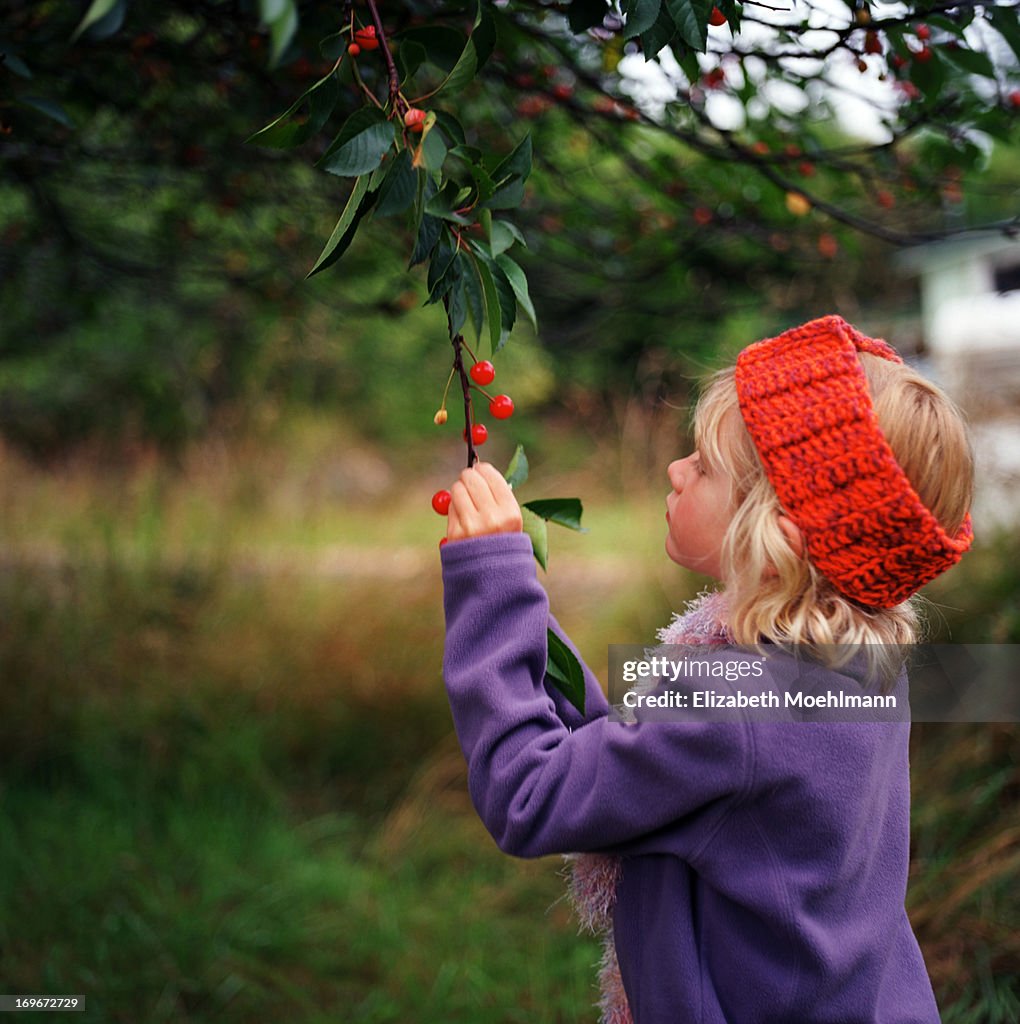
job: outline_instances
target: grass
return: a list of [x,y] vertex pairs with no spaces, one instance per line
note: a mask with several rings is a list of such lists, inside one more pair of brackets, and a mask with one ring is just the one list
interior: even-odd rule
[[[83,993],[94,1021],[257,1022],[593,1022],[595,943],[578,935],[565,905],[557,857],[524,863],[500,855],[474,816],[440,681],[442,626],[432,479],[413,474],[416,452],[375,498],[355,487],[338,498],[316,482],[335,455],[318,427],[282,441],[295,455],[251,443],[197,452],[176,473],[149,457],[111,469],[86,460],[41,472],[5,453],[4,543],[0,582],[0,990],[9,993]],[[1020,1014],[1020,836],[1015,812],[1020,794],[1020,754],[1015,726],[921,726],[913,734],[914,842],[909,908],[948,1024],[1015,1022]],[[634,486],[619,499],[620,468],[598,475],[599,444],[581,437],[592,457],[543,472],[544,493],[580,493],[588,503],[589,536],[557,535],[548,580],[554,609],[598,672],[606,643],[643,640],[698,583],[669,573],[659,554],[662,488]],[[937,596],[943,609],[994,604],[983,596],[1005,586],[993,566],[1018,564],[1003,551],[975,559],[972,574]],[[950,626],[980,635],[980,624],[948,619]]]

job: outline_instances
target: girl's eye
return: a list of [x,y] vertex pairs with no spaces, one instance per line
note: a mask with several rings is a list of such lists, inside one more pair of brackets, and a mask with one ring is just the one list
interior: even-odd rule
[[704,476],[706,475],[706,470],[704,464],[699,456],[695,461],[695,467],[699,475]]

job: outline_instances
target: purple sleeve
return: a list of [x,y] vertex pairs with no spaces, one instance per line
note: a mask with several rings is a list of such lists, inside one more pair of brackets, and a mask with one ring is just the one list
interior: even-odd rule
[[544,687],[548,599],[536,576],[530,540],[524,534],[500,534],[447,544],[442,551],[446,629],[444,675],[456,731],[469,768],[469,787],[476,810],[501,849],[518,857],[601,849],[625,851],[627,845],[670,826],[674,845],[679,837],[692,854],[700,850],[735,801],[747,792],[751,775],[746,723],[715,724],[650,722],[628,727],[601,715],[571,731]]

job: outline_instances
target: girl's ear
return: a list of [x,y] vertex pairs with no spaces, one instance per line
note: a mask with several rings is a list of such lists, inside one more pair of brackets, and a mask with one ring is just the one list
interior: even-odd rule
[[778,523],[779,527],[791,549],[798,558],[803,558],[805,555],[805,546],[803,534],[798,526],[791,519],[781,514],[778,518]]

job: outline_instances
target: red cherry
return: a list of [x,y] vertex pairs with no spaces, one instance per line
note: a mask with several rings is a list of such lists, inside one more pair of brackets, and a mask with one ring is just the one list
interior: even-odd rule
[[448,540],[448,538],[444,537],[442,538],[441,538],[438,545],[440,549],[445,545],[447,544]]
[[471,431],[472,443],[476,446],[480,446],[486,442],[488,435],[487,429],[484,424],[476,423],[472,425]]
[[915,52],[914,56],[917,61],[922,63],[931,60],[933,55],[932,50],[926,46],[920,50]]
[[798,170],[802,176],[813,176],[815,173],[815,167],[810,161],[803,161],[798,164]]
[[915,34],[918,39],[924,41],[929,39],[931,35],[931,30],[927,25],[922,23],[917,26],[915,30]]
[[511,417],[514,411],[514,404],[509,395],[502,394],[497,396],[490,402],[489,407],[490,414],[497,419],[507,419]]
[[446,490],[439,490],[432,496],[432,507],[439,515],[447,515],[452,500],[452,496],[450,492]]
[[355,32],[355,42],[360,45],[362,49],[371,50],[378,48],[379,44],[374,25],[370,25],[359,29]]
[[715,67],[702,75],[701,81],[705,88],[711,89],[715,89],[724,85],[726,80],[725,71],[720,67]]
[[726,15],[716,6],[713,8],[709,18],[709,24],[715,27],[719,27],[727,23]]
[[469,372],[472,379],[475,383],[484,386],[490,384],[494,380],[495,374],[495,369],[491,361],[485,360],[474,363]]
[[426,115],[426,111],[412,107],[405,112],[403,120],[406,127],[412,128],[416,126],[420,126],[425,119]]
[[1009,95],[1008,99],[1011,106],[1015,109],[1020,108],[1020,90],[1014,90]]
[[355,57],[359,55],[361,51],[360,46],[356,43],[351,43],[348,47],[347,51],[350,56]]
[[864,51],[869,54],[881,54],[883,50],[881,39],[876,31],[870,31],[866,33]]
[[712,211],[708,207],[702,206],[696,206],[692,215],[695,223],[701,226],[707,226],[713,219]]

